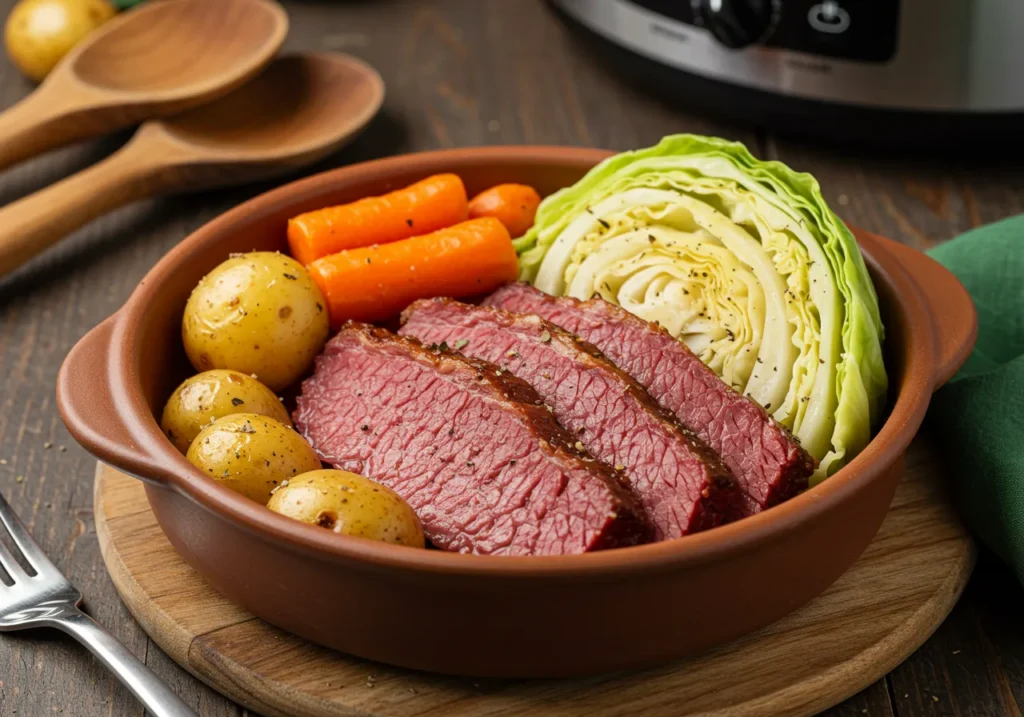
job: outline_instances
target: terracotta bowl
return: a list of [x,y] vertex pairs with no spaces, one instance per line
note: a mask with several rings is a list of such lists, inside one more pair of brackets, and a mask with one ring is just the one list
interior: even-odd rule
[[878,288],[888,333],[886,347],[892,389],[888,418],[866,450],[830,480],[783,505],[726,527],[668,542],[571,557],[488,557],[419,550],[343,537],[281,517],[202,476],[162,435],[156,418],[174,386],[191,372],[181,347],[180,320],[187,297],[199,279],[232,252],[284,249],[286,218],[304,211],[380,193],[443,170],[461,174],[470,193],[499,182],[524,182],[546,194],[574,182],[607,154],[596,150],[541,147],[510,147],[456,150],[397,157],[331,171],[264,194],[215,219],[183,241],[151,270],[122,309],[92,330],[68,355],[58,381],[58,403],[71,434],[98,458],[144,481],[149,502],[164,532],[181,556],[224,596],[262,619],[314,642],[372,660],[423,670],[474,676],[557,677],[585,675],[650,665],[719,644],[777,620],[822,592],[858,558],[882,524],[901,473],[903,454],[921,423],[934,389],[952,376],[971,350],[977,328],[974,308],[964,289],[945,269],[918,252],[865,232],[856,232]]

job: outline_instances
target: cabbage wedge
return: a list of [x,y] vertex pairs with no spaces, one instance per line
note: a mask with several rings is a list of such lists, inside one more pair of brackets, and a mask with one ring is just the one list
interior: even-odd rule
[[532,229],[516,241],[523,278],[547,293],[586,299],[596,294],[647,320],[657,322],[681,340],[728,383],[765,407],[820,463],[816,481],[834,472],[864,447],[884,407],[887,381],[881,350],[883,331],[875,291],[852,233],[826,205],[816,180],[778,162],[757,161],[742,144],[692,135],[667,136],[655,147],[621,154],[605,160],[575,184],[543,200]]

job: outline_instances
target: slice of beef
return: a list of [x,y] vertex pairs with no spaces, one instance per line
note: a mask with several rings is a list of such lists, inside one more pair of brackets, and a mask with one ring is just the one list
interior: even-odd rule
[[536,316],[521,315],[444,299],[416,301],[403,314],[402,334],[415,336],[425,343],[445,343],[456,350],[501,366],[533,385],[559,421],[578,439],[577,447],[623,471],[654,526],[656,539],[673,538],[714,526],[738,513],[736,506],[742,496],[728,470],[714,453],[658,406],[640,385],[600,354],[599,350]]
[[786,429],[771,418],[763,408],[725,383],[682,343],[657,324],[649,323],[621,308],[600,298],[581,301],[568,297],[552,297],[527,284],[506,285],[486,299],[484,304],[511,311],[538,315],[594,344],[622,368],[639,381],[662,406],[674,413],[685,426],[694,432],[721,456],[749,497],[746,513],[753,513],[784,501],[806,489],[809,477],[815,469],[815,461]]
[[311,377],[303,383],[294,417],[296,425],[326,463],[370,477],[397,491],[418,514],[433,545],[447,550],[485,554],[570,554],[639,543],[649,539],[651,531],[641,509],[611,468],[576,450],[571,436],[552,418],[531,386],[491,365],[422,346],[419,342],[364,325],[348,324],[326,346]]

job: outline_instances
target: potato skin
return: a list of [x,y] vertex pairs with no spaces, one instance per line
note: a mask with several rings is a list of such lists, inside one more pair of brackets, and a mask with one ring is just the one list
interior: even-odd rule
[[271,510],[300,521],[323,527],[337,533],[420,548],[425,547],[425,540],[420,521],[410,506],[392,490],[367,478],[347,471],[335,470],[317,470],[289,479],[288,484],[276,489],[267,506]]
[[325,343],[329,330],[329,321],[322,293],[299,263],[283,254],[272,252],[254,252],[229,258],[204,277],[192,292],[185,309],[182,325],[182,335],[186,352],[193,365],[199,372],[221,367],[253,375],[273,391],[280,391],[295,382],[307,371]]
[[268,502],[274,488],[295,476],[321,468],[321,462],[309,444],[293,429],[274,419],[251,413],[240,413],[221,418],[202,430],[191,445],[187,453],[188,460],[212,479],[263,505]]
[[41,81],[70,50],[90,33],[115,15],[117,10],[105,0],[22,0],[12,9],[5,26],[5,43],[8,54],[14,64],[26,75],[37,82]]
[[161,429],[182,453],[186,453],[190,445],[203,428],[220,418],[241,412],[258,414],[272,418],[288,426],[293,425],[288,412],[279,398],[268,388],[252,377],[236,371],[217,369],[198,374],[187,379],[177,387],[165,405],[162,415]]

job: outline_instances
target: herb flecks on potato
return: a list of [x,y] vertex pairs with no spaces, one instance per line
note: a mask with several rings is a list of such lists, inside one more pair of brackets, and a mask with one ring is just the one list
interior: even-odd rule
[[335,470],[317,470],[289,479],[288,484],[276,489],[267,507],[280,514],[342,534],[421,548],[425,546],[425,539],[420,522],[412,508],[394,491],[365,477],[347,471]]
[[291,419],[281,400],[269,389],[251,376],[227,369],[216,369],[192,376],[179,385],[165,405],[161,421],[161,429],[182,453],[186,453],[192,442],[202,429],[218,419],[238,413],[254,413],[272,418],[291,427]]
[[251,413],[241,413],[222,418],[203,429],[190,446],[187,455],[188,460],[212,479],[263,505],[267,503],[276,487],[297,476],[321,468],[321,462],[309,444],[290,427],[271,418]]
[[183,339],[187,355],[196,370],[231,369],[256,377],[273,391],[279,391],[297,381],[309,368],[327,339],[329,326],[325,300],[319,289],[299,263],[283,254],[271,252],[255,252],[234,256],[221,264],[203,278],[193,291],[186,306],[182,327]]

